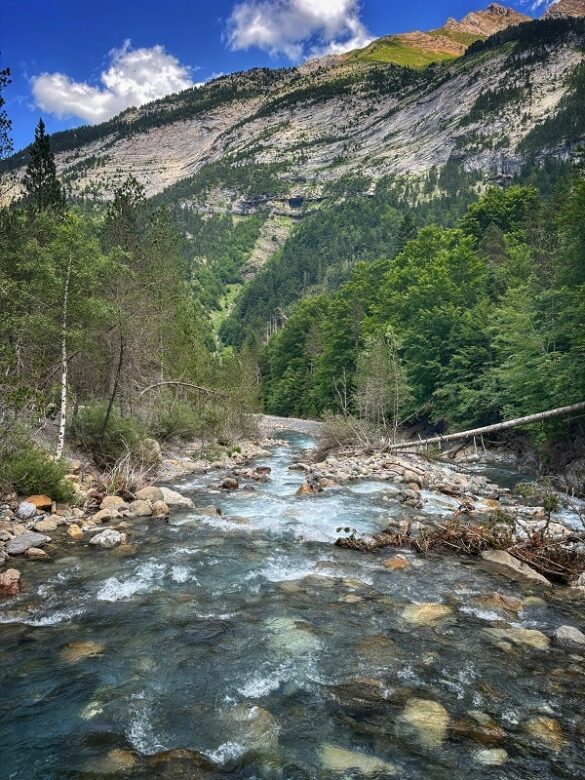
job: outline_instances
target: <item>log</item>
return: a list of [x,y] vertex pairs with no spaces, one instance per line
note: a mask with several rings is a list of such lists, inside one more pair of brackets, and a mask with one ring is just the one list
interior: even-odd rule
[[146,393],[162,386],[180,386],[195,390],[210,395],[216,395],[221,397],[225,397],[225,394],[219,391],[183,381],[177,381],[169,380],[167,381],[161,381],[153,384],[145,388],[140,392],[140,396],[142,396]]
[[499,432],[550,419],[585,411],[585,401],[568,406],[562,407],[531,415],[483,427],[446,435],[440,435],[425,439],[394,444],[389,444],[384,448],[385,452],[390,452],[451,441],[456,441],[480,435]]

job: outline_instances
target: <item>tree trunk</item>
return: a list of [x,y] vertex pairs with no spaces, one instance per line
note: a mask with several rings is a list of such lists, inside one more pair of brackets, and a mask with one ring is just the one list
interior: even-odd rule
[[61,393],[60,418],[58,440],[56,455],[57,460],[61,458],[64,450],[66,429],[68,393],[68,385],[67,381],[68,369],[67,339],[68,327],[68,315],[69,293],[70,282],[72,263],[72,255],[70,251],[66,272],[64,288],[62,314],[61,357]]
[[577,412],[585,411],[585,401],[572,405],[558,408],[492,425],[443,436],[439,435],[431,438],[395,444],[389,444],[385,447],[385,451],[394,451],[414,448],[450,441],[465,439],[474,436],[498,432],[554,418],[568,415]]

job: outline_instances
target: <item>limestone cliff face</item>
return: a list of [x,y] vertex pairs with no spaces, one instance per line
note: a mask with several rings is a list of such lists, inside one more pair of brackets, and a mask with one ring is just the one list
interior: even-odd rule
[[575,17],[585,17],[585,0],[559,0],[550,5],[543,16],[543,18],[557,18],[574,16]]
[[[585,29],[559,20],[559,35],[533,47],[524,39],[481,44],[472,54],[424,69],[403,68],[393,64],[366,64],[344,58],[281,71],[260,70],[223,77],[209,84],[126,113],[104,125],[55,136],[57,168],[73,196],[108,200],[114,187],[130,174],[141,180],[149,196],[167,191],[171,200],[205,211],[247,213],[267,204],[282,217],[297,217],[345,182],[360,176],[366,192],[381,176],[419,175],[454,161],[467,170],[496,175],[517,171],[526,160],[526,141],[534,129],[555,117],[572,88],[573,73],[585,58]],[[540,156],[565,156],[576,139],[559,136],[537,151]],[[492,5],[477,24],[484,24],[486,18],[517,18],[507,9]],[[460,21],[470,30],[478,14],[471,21]]]
[[511,26],[531,21],[531,18],[508,7],[493,3],[486,9],[482,11],[469,13],[460,21],[450,18],[444,26],[447,31],[462,33],[482,37],[488,37]]

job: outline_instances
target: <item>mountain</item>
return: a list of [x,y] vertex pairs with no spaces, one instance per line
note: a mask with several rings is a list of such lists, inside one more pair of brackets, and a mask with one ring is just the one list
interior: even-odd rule
[[[109,198],[114,187],[132,173],[145,185],[147,195],[202,212],[248,214],[268,206],[274,219],[298,219],[319,203],[357,188],[366,195],[382,177],[421,177],[450,165],[481,176],[507,176],[519,170],[530,158],[564,157],[585,136],[584,87],[585,22],[580,19],[554,18],[515,25],[527,17],[493,4],[484,11],[470,14],[460,21],[448,20],[440,31],[399,35],[408,51],[424,53],[419,36],[441,39],[447,62],[434,62],[426,67],[409,67],[385,60],[381,53],[389,38],[376,41],[378,62],[359,51],[289,69],[256,69],[227,76],[124,113],[103,124],[55,134],[52,138],[59,173],[73,197],[99,201]],[[27,150],[7,162],[21,176]]]
[[579,17],[585,17],[585,0],[558,0],[550,5],[543,16],[543,18]]

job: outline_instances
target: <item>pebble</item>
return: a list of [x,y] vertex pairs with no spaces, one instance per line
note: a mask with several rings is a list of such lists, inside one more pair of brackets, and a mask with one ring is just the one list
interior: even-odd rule
[[552,640],[553,645],[569,652],[585,653],[585,636],[578,628],[571,626],[563,625],[556,630],[553,635]]
[[485,749],[483,750],[479,750],[475,752],[473,757],[476,762],[484,766],[500,766],[507,762],[508,756],[507,752],[502,749]]

